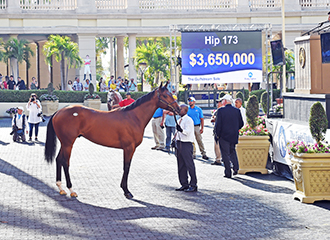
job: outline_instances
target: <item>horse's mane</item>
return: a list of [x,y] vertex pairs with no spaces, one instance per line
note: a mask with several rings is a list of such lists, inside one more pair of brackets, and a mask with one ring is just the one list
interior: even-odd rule
[[131,104],[127,106],[122,108],[121,110],[124,111],[128,111],[133,109],[148,101],[153,97],[156,90],[153,91],[147,94],[142,96],[136,100],[136,101]]

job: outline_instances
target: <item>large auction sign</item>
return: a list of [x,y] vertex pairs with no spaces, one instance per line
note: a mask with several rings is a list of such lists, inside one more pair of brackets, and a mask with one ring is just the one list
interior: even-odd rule
[[261,31],[231,31],[227,32],[181,32],[182,42],[182,83],[186,84],[209,83],[241,83],[262,82],[262,35]]

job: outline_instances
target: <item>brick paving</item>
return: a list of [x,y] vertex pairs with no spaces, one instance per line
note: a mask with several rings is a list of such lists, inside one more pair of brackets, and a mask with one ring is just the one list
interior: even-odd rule
[[293,199],[294,187],[293,182],[276,176],[272,174],[264,175],[253,173],[245,175],[238,175],[232,179],[223,178],[223,167],[210,165],[214,160],[212,130],[212,125],[206,119],[204,142],[208,155],[213,158],[205,162],[200,155],[195,159],[199,191],[195,193],[175,192],[175,188],[179,187],[175,157],[161,151],[149,150],[154,144],[150,123],[146,128],[143,142],[137,149],[132,162],[129,178],[129,188],[134,196],[134,200],[127,200],[119,186],[122,174],[122,150],[103,147],[95,144],[83,138],[78,138],[74,145],[71,158],[71,176],[74,190],[79,194],[77,199],[59,195],[55,182],[55,164],[49,165],[44,161],[43,156],[46,128],[44,123],[40,128],[39,143],[22,144],[13,142],[10,135],[10,119],[0,119],[0,239],[330,239],[330,202],[323,201],[312,204],[303,204]]

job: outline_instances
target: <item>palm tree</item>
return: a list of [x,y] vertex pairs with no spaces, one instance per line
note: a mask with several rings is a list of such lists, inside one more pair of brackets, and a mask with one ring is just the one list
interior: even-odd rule
[[[73,67],[78,68],[83,64],[83,60],[79,55],[79,48],[77,43],[71,41],[70,37],[66,36],[54,35],[50,35],[47,42],[45,43],[43,48],[43,52],[46,58],[46,63],[51,65],[51,60],[53,56],[57,62],[60,62],[61,80],[61,86],[62,90],[66,89],[67,78],[68,74],[68,69]],[[66,66],[64,65],[66,60]],[[66,72],[65,70],[66,67]]]
[[23,62],[24,61],[25,61],[28,69],[29,69],[31,65],[29,60],[30,56],[34,56],[34,53],[30,47],[28,46],[29,42],[25,39],[17,40],[19,39],[14,38],[10,38],[8,41],[2,44],[4,49],[2,59],[8,66],[8,59],[10,59],[10,64],[11,72],[16,80],[19,75],[19,71],[18,64]]
[[100,54],[106,54],[106,49],[108,49],[110,41],[110,38],[104,37],[100,37],[96,38],[96,74],[97,76],[101,76],[104,69],[103,68],[100,56],[102,55]]
[[170,62],[169,57],[169,52],[162,45],[157,42],[148,41],[146,44],[144,43],[139,47],[137,47],[135,57],[135,63],[138,70],[139,63],[146,63],[148,67],[145,72],[145,75],[149,82],[153,86],[158,85],[160,76],[160,73],[163,73],[164,77],[167,78],[169,77],[169,66]]

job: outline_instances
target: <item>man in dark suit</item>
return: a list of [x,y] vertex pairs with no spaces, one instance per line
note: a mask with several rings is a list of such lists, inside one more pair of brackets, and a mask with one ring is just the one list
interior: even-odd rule
[[244,124],[241,115],[240,110],[232,106],[232,97],[228,94],[220,99],[224,107],[220,108],[217,113],[214,131],[215,135],[215,140],[219,142],[220,146],[220,149],[225,168],[225,177],[231,178],[232,174],[230,163],[231,161],[233,165],[233,175],[236,175],[239,169],[237,156],[235,146],[238,142],[239,133],[239,129],[243,127]]

